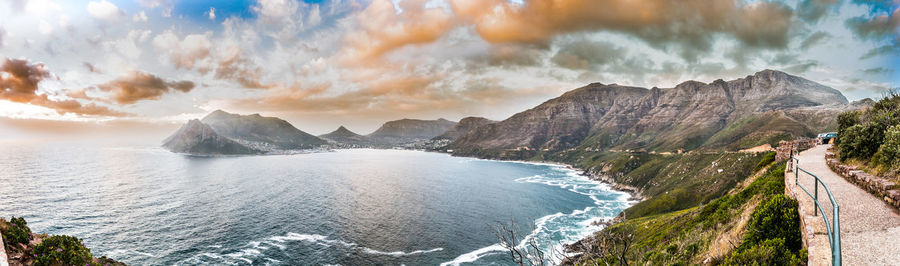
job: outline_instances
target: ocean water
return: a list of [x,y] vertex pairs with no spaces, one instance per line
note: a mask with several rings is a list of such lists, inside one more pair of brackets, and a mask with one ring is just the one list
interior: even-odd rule
[[70,142],[47,143],[0,143],[0,216],[24,216],[34,232],[81,236],[92,251],[134,265],[254,264],[265,265],[509,265],[492,230],[498,223],[515,221],[521,234],[538,240],[545,251],[578,240],[601,228],[590,222],[613,217],[630,205],[628,196],[558,165],[490,161],[417,151],[359,149],[294,155],[211,157],[197,157],[174,154],[153,146],[110,145]]

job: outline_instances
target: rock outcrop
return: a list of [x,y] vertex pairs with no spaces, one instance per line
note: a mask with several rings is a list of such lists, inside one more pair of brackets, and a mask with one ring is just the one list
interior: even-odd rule
[[366,136],[374,146],[389,146],[426,140],[433,138],[443,133],[458,123],[442,119],[443,118],[435,120],[401,119],[387,122],[374,132]]
[[466,117],[462,119],[455,125],[440,135],[431,139],[434,140],[455,140],[464,135],[470,131],[478,127],[489,124],[495,123],[496,121],[491,120],[481,117]]
[[229,138],[250,146],[259,146],[266,149],[279,149],[284,150],[316,148],[327,143],[326,141],[298,129],[286,121],[275,117],[264,117],[258,114],[246,115],[241,115],[228,113],[221,110],[216,110],[205,117],[200,121],[209,126],[222,136]]
[[500,122],[479,127],[461,137],[446,148],[454,150],[454,154],[493,157],[505,150],[523,150],[556,151],[572,148],[674,151],[678,149],[722,149],[737,150],[765,144],[775,144],[778,140],[810,135],[823,128],[834,127],[837,113],[850,107],[847,100],[839,91],[805,79],[774,70],[764,70],[753,75],[730,81],[718,80],[708,83],[688,81],[671,88],[643,88],[595,83],[573,90]]
[[242,154],[255,154],[262,153],[262,151],[251,148],[225,137],[219,135],[210,127],[199,120],[193,119],[181,127],[172,135],[163,141],[163,147],[173,152],[200,155]]

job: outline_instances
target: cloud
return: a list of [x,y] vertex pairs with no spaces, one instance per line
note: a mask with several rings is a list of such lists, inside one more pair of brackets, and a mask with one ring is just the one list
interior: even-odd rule
[[892,69],[882,67],[878,67],[876,68],[871,68],[863,70],[862,71],[863,73],[871,75],[878,75],[883,74],[892,73],[895,71]]
[[119,20],[125,16],[124,12],[119,9],[116,5],[105,0],[102,0],[99,2],[92,1],[88,3],[87,10],[91,17],[101,20],[112,21]]
[[863,60],[879,56],[892,54],[896,55],[900,55],[900,45],[886,45],[871,49],[858,59]]
[[212,45],[208,35],[211,33],[199,34],[191,34],[186,36],[181,41],[176,34],[170,30],[168,30],[154,37],[152,42],[155,49],[160,52],[168,54],[169,59],[178,69],[193,69],[196,67],[202,73],[209,71],[211,67],[209,59],[211,53]]
[[80,115],[124,116],[128,114],[112,110],[108,108],[91,103],[83,104],[75,100],[55,100],[50,98],[48,94],[38,94],[38,84],[43,80],[52,76],[43,64],[38,63],[32,64],[27,60],[13,59],[6,59],[0,67],[0,99],[6,100],[19,103],[25,103],[50,108],[61,114],[70,113]]
[[298,8],[298,2],[291,0],[257,0],[258,5],[253,7],[253,8],[262,18],[266,23],[276,23],[281,21],[281,20],[290,18],[295,13]]
[[102,73],[102,71],[92,64],[87,62],[83,62],[82,65],[91,73]]
[[802,74],[808,72],[811,68],[816,67],[821,65],[821,63],[817,61],[813,60],[805,60],[805,61],[792,65],[783,68],[784,71],[793,74]]
[[398,12],[393,3],[387,0],[375,0],[355,18],[361,30],[348,33],[344,38],[349,49],[345,51],[345,62],[353,64],[374,60],[391,51],[409,45],[431,43],[443,36],[446,32],[452,29],[453,21],[452,16],[440,8],[427,8],[424,0],[415,0],[403,1],[398,4],[403,12]]
[[132,104],[141,100],[153,100],[160,99],[162,95],[173,91],[188,92],[192,90],[196,85],[190,81],[167,81],[154,75],[138,71],[134,71],[125,76],[109,82],[95,86],[101,91],[111,93],[114,101],[120,104]]
[[831,35],[826,32],[822,31],[817,31],[809,36],[801,42],[800,47],[802,49],[807,49],[823,41],[832,37]]
[[223,80],[227,80],[236,82],[245,88],[256,89],[266,89],[274,87],[274,84],[264,84],[262,81],[263,69],[247,58],[243,55],[243,51],[237,47],[227,47],[221,54],[221,58],[215,70],[215,78]]
[[581,38],[567,43],[561,46],[558,51],[551,59],[552,62],[559,66],[571,69],[591,69],[595,67],[617,62],[624,59],[625,49],[618,46],[610,42],[602,41],[593,41]]
[[216,17],[215,12],[216,9],[214,7],[210,7],[209,11],[207,13],[208,18],[211,20],[215,20]]
[[858,37],[865,39],[869,39],[878,40],[887,37],[895,37],[900,35],[900,13],[900,8],[896,8],[888,14],[875,15],[870,17],[863,16],[847,19],[845,23],[853,32]]
[[802,0],[799,4],[797,8],[798,16],[805,21],[812,23],[816,23],[826,16],[828,12],[833,10],[840,6],[841,2],[840,0]]
[[131,19],[135,22],[147,22],[148,20],[148,18],[145,11],[144,12],[143,10],[138,13],[133,15]]
[[502,0],[450,0],[453,11],[475,27],[476,32],[485,40],[491,43],[529,43],[547,45],[556,35],[588,31],[610,31],[623,33],[640,38],[655,47],[677,47],[685,58],[691,58],[709,49],[716,35],[727,35],[748,46],[768,48],[783,48],[787,44],[793,11],[782,3],[760,2],[748,4],[730,0],[659,0],[637,1],[599,0],[592,1],[576,0],[534,0],[520,4]]

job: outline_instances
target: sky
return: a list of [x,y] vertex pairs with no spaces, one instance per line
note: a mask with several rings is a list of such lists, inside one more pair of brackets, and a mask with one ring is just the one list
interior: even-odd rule
[[284,118],[300,129],[315,134],[327,133],[343,125],[360,134],[370,133],[386,121],[404,118],[457,120],[471,115],[501,120],[568,91],[593,82],[667,88],[688,80],[707,82],[740,78],[764,69],[782,70],[840,90],[851,100],[881,97],[887,89],[900,87],[900,0],[863,1],[855,0],[749,1],[719,0],[423,0],[242,0],[238,1],[188,0],[87,1],[75,0],[0,0],[0,139],[31,137],[38,133],[91,134],[121,128],[167,130],[217,109],[244,114],[256,113]]

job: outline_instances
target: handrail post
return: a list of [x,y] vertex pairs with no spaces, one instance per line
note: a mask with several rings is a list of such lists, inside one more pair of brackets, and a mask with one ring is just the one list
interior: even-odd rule
[[[814,198],[818,203],[818,182],[819,184],[818,178],[816,178],[814,177],[815,186],[814,187]],[[818,205],[814,205],[814,216],[817,216],[818,214]]]
[[839,212],[839,208],[836,204],[833,209],[833,221],[832,219],[833,227],[832,233],[833,235],[833,242],[832,246],[833,260],[833,265],[840,266],[842,261],[841,260],[841,248],[840,237]]

